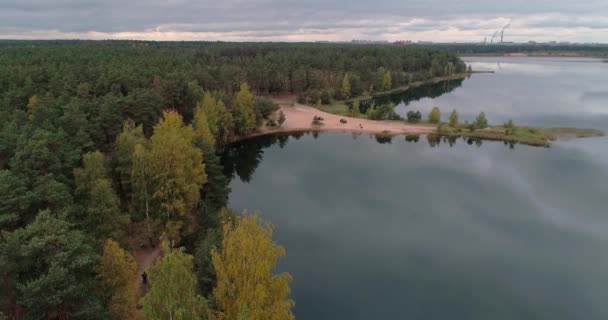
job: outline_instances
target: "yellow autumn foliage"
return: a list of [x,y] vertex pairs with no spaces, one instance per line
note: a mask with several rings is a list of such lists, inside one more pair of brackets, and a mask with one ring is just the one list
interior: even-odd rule
[[132,256],[123,250],[118,243],[112,240],[107,240],[104,247],[103,254],[100,264],[97,269],[98,276],[101,281],[102,286],[102,290],[108,301],[108,312],[116,319],[127,320],[136,319],[137,313],[136,305],[137,303],[137,289],[134,280],[137,276],[137,265]]
[[245,212],[235,223],[228,222],[223,225],[224,237],[221,250],[212,250],[212,259],[217,279],[217,285],[214,292],[218,310],[212,315],[217,319],[228,320],[244,319],[253,320],[284,320],[295,319],[291,310],[295,303],[289,297],[290,293],[289,282],[292,278],[288,273],[274,274],[273,271],[279,258],[285,255],[285,249],[272,241],[272,226],[260,220],[257,214],[250,215]]
[[201,150],[194,145],[195,133],[191,126],[185,126],[181,116],[175,111],[163,112],[163,117],[154,128],[154,132],[151,138],[151,150],[150,159],[152,176],[156,187],[151,197],[160,203],[161,209],[168,217],[185,215],[196,206],[199,200],[201,187],[207,180]]

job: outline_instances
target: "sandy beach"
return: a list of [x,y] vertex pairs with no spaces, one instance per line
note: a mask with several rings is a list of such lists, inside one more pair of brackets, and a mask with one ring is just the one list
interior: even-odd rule
[[[292,132],[309,130],[328,131],[335,131],[373,133],[408,134],[425,134],[432,133],[436,130],[436,126],[421,124],[410,124],[404,121],[382,120],[371,120],[331,114],[310,106],[293,102],[293,99],[285,98],[273,98],[274,101],[280,105],[280,109],[285,114],[286,119],[281,128],[272,130],[271,132]],[[324,118],[322,126],[313,126],[311,123],[315,115]],[[341,123],[340,119],[345,119],[348,123]],[[269,132],[267,129],[262,131]]]

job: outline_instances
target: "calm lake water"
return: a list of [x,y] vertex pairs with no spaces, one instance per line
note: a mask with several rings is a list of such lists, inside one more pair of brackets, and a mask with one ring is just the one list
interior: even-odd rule
[[[424,136],[417,142],[408,142],[402,135],[380,144],[374,137],[339,133],[312,135],[263,137],[236,145],[223,155],[227,171],[233,175],[230,208],[258,210],[276,226],[274,238],[288,250],[277,269],[293,274],[292,297],[296,302],[295,315],[302,319],[608,319],[608,138],[604,137],[554,143],[550,149],[517,145],[512,149],[499,142],[468,143],[460,139],[452,143],[429,143]],[[446,110],[456,107],[464,119],[484,110],[492,123],[512,118],[519,124],[593,127],[608,130],[608,65],[583,59],[466,58],[474,69],[496,69],[496,74],[479,74],[432,98],[408,99],[398,107],[400,112],[414,108],[426,113],[435,105]]]

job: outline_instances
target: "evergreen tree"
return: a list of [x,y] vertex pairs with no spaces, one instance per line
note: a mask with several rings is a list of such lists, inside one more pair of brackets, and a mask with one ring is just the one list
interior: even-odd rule
[[230,192],[229,181],[224,174],[220,159],[216,154],[213,146],[204,143],[201,147],[205,155],[204,159],[205,169],[208,178],[208,182],[205,187],[203,194],[203,206],[199,209],[203,215],[199,217],[200,219],[199,223],[205,228],[212,227],[214,228],[219,227],[215,222],[211,224],[204,223],[209,220],[217,220],[209,215],[215,215],[223,207],[227,205],[228,200],[228,196]]
[[129,219],[127,215],[121,213],[119,205],[119,200],[112,187],[105,165],[105,161],[103,156],[99,151],[83,154],[83,166],[74,170],[74,175],[76,182],[76,193],[82,205],[82,216],[77,217],[79,221],[90,234],[95,235],[95,238],[102,241],[109,237],[118,240],[123,240],[126,233],[126,229]]
[[459,119],[457,111],[454,109],[451,113],[449,118],[449,122],[450,126],[454,127],[458,127],[459,121]]
[[117,174],[121,192],[121,194],[130,198],[132,191],[131,183],[132,185],[132,169],[133,163],[132,154],[136,144],[144,144],[146,140],[142,126],[136,126],[133,121],[128,120],[123,123],[123,130],[116,140],[112,156],[113,165]]
[[431,65],[431,69],[430,71],[432,76],[434,77],[438,77],[444,75],[442,74],[444,70],[441,63],[440,62],[437,58],[433,58]]
[[354,117],[358,117],[360,114],[360,104],[358,99],[356,99],[353,101],[352,112],[352,116]]
[[0,246],[0,276],[5,280],[3,284],[8,291],[8,297],[23,307],[26,319],[99,319],[103,313],[101,303],[92,274],[98,259],[88,238],[61,217],[56,217],[47,210],[39,213],[34,221],[26,227],[10,233],[5,232]]
[[282,126],[286,119],[286,117],[284,113],[280,110],[278,114],[278,117],[277,122],[279,126]]
[[29,190],[24,180],[21,179],[9,170],[0,170],[0,230],[12,230],[24,222],[23,220],[30,220],[24,217],[31,204],[33,195]]
[[211,256],[211,251],[215,248],[220,248],[222,243],[222,232],[221,228],[209,228],[203,233],[203,237],[199,241],[196,247],[195,256],[195,268],[199,286],[202,293],[206,295],[211,295],[213,289],[216,285],[216,280],[215,273]]
[[481,112],[476,118],[473,124],[476,130],[477,129],[484,129],[488,127],[488,122],[487,120],[484,112]]

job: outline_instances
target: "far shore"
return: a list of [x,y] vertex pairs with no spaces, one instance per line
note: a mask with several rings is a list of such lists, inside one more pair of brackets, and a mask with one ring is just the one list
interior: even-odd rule
[[[458,136],[476,139],[502,141],[510,143],[517,143],[535,146],[549,146],[551,141],[561,138],[577,138],[602,136],[605,134],[599,130],[589,129],[565,128],[521,128],[524,130],[533,129],[537,134],[517,136],[504,134],[502,126],[494,126],[484,130],[476,130],[472,132],[465,130],[458,130],[458,132],[439,133],[435,124],[423,123],[412,124],[402,120],[372,120],[328,113],[308,105],[297,103],[295,96],[271,97],[278,104],[286,119],[281,127],[273,127],[261,126],[256,132],[245,137],[238,137],[233,142],[240,141],[260,136],[282,133],[321,132],[332,132],[365,133],[385,136],[406,135],[423,135]],[[322,125],[312,125],[313,117],[323,117]]]
[[459,54],[460,57],[526,57],[541,58],[545,57],[550,58],[592,58],[602,60],[606,60],[606,55],[590,53],[582,52],[546,52],[506,52],[484,53],[467,53]]

